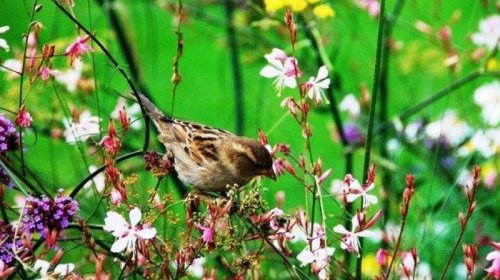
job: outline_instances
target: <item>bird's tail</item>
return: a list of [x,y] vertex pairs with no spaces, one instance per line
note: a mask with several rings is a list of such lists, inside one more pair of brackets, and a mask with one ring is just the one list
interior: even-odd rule
[[[139,103],[143,106],[147,115],[156,123],[162,119],[169,119],[171,118],[165,116],[146,96],[142,94],[137,92],[138,102]],[[132,96],[136,99],[137,99],[135,95],[132,92]]]

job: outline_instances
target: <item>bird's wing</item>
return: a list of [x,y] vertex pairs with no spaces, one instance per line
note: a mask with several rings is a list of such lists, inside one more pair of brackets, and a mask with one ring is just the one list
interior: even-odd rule
[[202,165],[202,163],[215,162],[219,161],[219,150],[222,145],[221,144],[226,138],[234,136],[233,134],[227,131],[203,125],[190,122],[177,120],[173,119],[169,119],[171,131],[172,132],[176,142],[180,145],[183,151],[198,165]]

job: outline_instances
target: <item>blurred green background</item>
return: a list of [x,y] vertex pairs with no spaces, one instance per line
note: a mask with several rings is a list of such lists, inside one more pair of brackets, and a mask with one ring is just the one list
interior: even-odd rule
[[[236,130],[234,79],[227,33],[227,21],[224,5],[218,1],[182,1],[186,13],[181,26],[184,42],[184,52],[179,65],[182,80],[174,97],[172,93],[172,63],[176,50],[176,20],[173,16],[177,1],[77,1],[73,10],[76,18],[96,35],[129,75],[130,70],[122,49],[117,40],[116,27],[111,24],[110,7],[118,19],[137,65],[140,80],[160,109],[175,117],[202,123],[232,131]],[[495,1],[455,1],[407,0],[393,31],[394,50],[390,52],[388,114],[390,118],[478,68],[481,63],[470,60],[470,56],[476,48],[470,41],[470,35],[477,31],[480,19],[496,12]],[[71,94],[59,83],[36,81],[30,85],[25,82],[26,104],[34,119],[33,126],[25,135],[25,159],[30,170],[53,192],[61,188],[69,191],[88,175],[88,165],[103,165],[102,153],[86,144],[69,145],[62,139],[50,137],[64,130],[62,120],[72,109],[80,112],[86,109],[102,118],[101,128],[105,134],[109,117],[116,104],[119,93],[123,94],[131,89],[96,45],[92,44],[96,52],[83,57],[84,64],[83,77],[96,86],[94,91],[77,90]],[[458,233],[457,212],[466,208],[466,199],[455,181],[460,169],[481,161],[473,157],[459,158],[447,172],[438,167],[439,154],[423,147],[402,144],[402,148],[382,161],[379,147],[398,135],[391,131],[386,135],[376,134],[372,159],[377,164],[379,173],[375,192],[379,198],[387,196],[390,201],[390,220],[399,224],[398,210],[405,174],[414,173],[417,179],[417,188],[403,247],[417,246],[421,260],[431,263],[434,273],[439,273],[449,250]],[[244,115],[244,135],[256,138],[259,127],[266,132],[271,144],[288,143],[296,156],[305,151],[304,140],[296,123],[279,105],[285,96],[297,96],[298,91],[286,89],[279,99],[275,94],[271,80],[260,77],[259,72],[266,63],[263,55],[278,47],[291,54],[291,46],[282,20],[284,9],[268,15],[261,2],[236,1],[233,21],[241,66]],[[359,98],[362,84],[372,89],[377,33],[377,21],[349,0],[329,1],[336,13],[334,17],[314,21],[317,26],[334,67],[333,94],[338,102],[350,92]],[[325,184],[328,189],[332,178],[343,179],[345,162],[343,147],[336,137],[335,126],[327,104],[311,108],[310,121],[313,129],[312,146],[314,157],[321,157],[325,169],[332,168],[332,174]],[[480,77],[421,111],[413,118],[438,119],[450,108],[477,130],[482,128],[478,107],[472,101],[473,90],[493,78]],[[75,25],[49,1],[41,1],[43,9],[34,16],[43,25],[38,44],[56,44],[56,53],[62,53],[77,35]],[[11,29],[0,36],[10,42],[10,53],[0,52],[2,62],[9,58],[20,57],[25,44],[22,36],[27,30],[32,1],[9,1],[0,10],[0,26],[8,25]],[[467,243],[477,242],[480,237],[498,238],[500,226],[498,201],[499,197],[497,186],[490,190],[482,188],[478,195],[478,212],[464,237]],[[275,207],[275,193],[284,190],[286,197],[284,208],[288,213],[305,206],[304,189],[286,174],[276,182],[264,181],[264,195],[270,207]],[[299,27],[297,49],[297,57],[305,79],[316,75],[319,67],[312,43],[307,37],[301,15],[297,13]],[[451,30],[452,44],[461,58],[457,69],[451,70],[444,65],[447,54],[435,34],[424,34],[415,28],[415,21],[424,21],[435,30],[448,25]],[[138,202],[147,200],[147,190],[154,187],[155,179],[143,169],[143,159],[135,158],[120,164],[126,174],[139,174],[139,181],[132,186]],[[19,93],[19,78],[9,79],[6,72],[0,72],[1,107],[17,112]],[[100,200],[98,193],[87,196],[82,192],[78,197],[83,218],[98,210],[89,222],[101,225],[107,208],[104,204],[96,207]],[[141,149],[144,140],[143,129],[136,131],[130,130],[123,139],[123,153]],[[330,228],[342,220],[341,207],[331,199],[325,199]],[[364,149],[355,149],[353,175],[361,181]],[[160,193],[174,192],[175,200],[181,199],[169,179],[161,184]],[[64,70],[70,64],[64,56],[52,59],[53,68]],[[380,244],[367,241],[366,254],[373,255]],[[365,131],[368,110],[365,105],[359,124]],[[152,136],[150,149],[163,152],[163,148]],[[388,184],[382,180],[383,171],[392,174],[392,182]],[[387,1],[387,12],[392,11],[395,1]],[[463,259],[459,251],[455,257],[455,265]],[[184,213],[180,204],[175,209],[181,217]],[[276,275],[275,268],[269,267],[269,275]],[[350,122],[347,114],[342,113],[342,120]],[[389,193],[382,193],[382,185]],[[483,255],[489,249],[482,248]]]

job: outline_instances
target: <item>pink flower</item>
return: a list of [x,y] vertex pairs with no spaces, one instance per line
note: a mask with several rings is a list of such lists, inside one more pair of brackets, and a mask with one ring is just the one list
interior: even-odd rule
[[214,232],[212,228],[210,227],[205,227],[201,225],[197,225],[198,229],[202,231],[202,240],[207,244],[213,244],[214,242]]
[[414,254],[411,252],[402,252],[401,255],[402,262],[401,264],[402,270],[404,275],[409,278],[412,277],[418,261],[418,256],[417,258],[416,253]]
[[141,219],[142,214],[139,208],[134,208],[129,213],[130,224],[118,213],[111,211],[107,212],[107,216],[105,219],[105,223],[104,230],[112,233],[117,239],[113,244],[111,248],[111,252],[118,253],[124,250],[135,254],[136,248],[136,244],[139,239],[145,240],[154,238],[156,235],[156,228],[138,227],[137,225]]
[[361,8],[366,10],[370,16],[374,17],[378,17],[378,16],[380,12],[380,2],[377,0],[355,0],[356,5],[360,7]]
[[123,198],[123,197],[119,191],[117,189],[113,188],[110,193],[110,195],[111,203],[116,206],[120,204],[122,202]]
[[112,119],[109,124],[108,133],[108,135],[104,136],[102,140],[101,141],[102,146],[103,145],[104,149],[107,153],[112,155],[117,154],[121,147],[121,142],[119,138],[117,137],[117,133],[116,129],[114,125],[114,121]]
[[388,264],[389,259],[390,255],[389,251],[385,249],[379,249],[376,254],[377,263],[381,266],[387,266]]
[[333,228],[333,232],[334,231],[343,235],[341,239],[340,247],[345,250],[346,250],[350,253],[355,253],[359,258],[359,252],[360,246],[359,237],[372,237],[376,236],[375,232],[367,229],[359,231],[359,226],[358,215],[355,215],[352,219],[352,228],[350,232],[342,225],[338,225]]
[[30,127],[32,122],[32,118],[29,112],[26,111],[25,106],[24,104],[23,104],[20,109],[18,114],[15,120],[15,122],[19,127],[26,128]]
[[265,57],[270,65],[265,66],[261,71],[260,75],[267,78],[275,78],[274,84],[279,97],[280,93],[284,87],[295,88],[297,84],[296,78],[300,77],[302,74],[298,67],[298,61],[293,57],[288,57],[281,49],[274,48],[270,54],[266,54]]
[[491,266],[485,269],[485,270],[488,274],[490,276],[497,280],[500,279],[500,242],[491,242],[491,244],[496,250],[491,252],[486,256],[486,260],[488,261],[492,261]]
[[374,188],[374,184],[373,183],[368,186],[369,187],[363,188],[356,179],[349,185],[349,192],[346,196],[346,198],[347,202],[351,203],[357,199],[357,198],[362,197],[363,199],[363,209],[366,209],[369,205],[374,204],[376,204],[378,201],[377,197],[373,195],[368,194],[368,191],[372,190]]
[[87,42],[90,38],[90,36],[85,36],[84,38],[78,37],[77,38],[74,43],[73,43],[66,48],[65,54],[70,56],[70,65],[72,65],[75,59],[88,52],[94,51],[93,50],[90,46],[86,44]]
[[47,81],[50,77],[50,76],[54,76],[54,77],[60,74],[61,73],[57,70],[54,70],[44,66],[42,66],[39,70],[38,75],[39,73],[39,75],[43,81]]
[[321,66],[318,71],[318,75],[315,77],[310,77],[309,81],[304,84],[307,91],[307,95],[310,99],[315,101],[319,105],[322,101],[324,99],[328,105],[329,102],[322,89],[328,89],[330,85],[330,80],[328,77],[328,71],[326,66]]

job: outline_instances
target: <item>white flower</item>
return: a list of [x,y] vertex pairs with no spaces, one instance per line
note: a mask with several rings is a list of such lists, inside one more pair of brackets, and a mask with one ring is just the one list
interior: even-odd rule
[[473,153],[477,152],[485,158],[489,158],[497,154],[500,150],[500,128],[491,128],[486,130],[479,130],[475,132],[471,139],[466,142],[457,152],[459,156],[468,156]]
[[479,27],[479,32],[472,35],[472,42],[477,45],[485,45],[489,50],[493,50],[497,46],[499,45],[500,33],[500,15],[493,15],[481,20]]
[[[8,52],[10,48],[6,40],[2,38],[0,38],[0,48],[2,48]],[[3,26],[1,27],[0,28],[0,34],[3,33],[7,32],[10,28],[9,26]]]
[[[125,98],[119,97],[116,105],[114,109],[111,114],[111,118],[118,120],[120,119],[119,111],[123,109],[125,107],[126,112],[129,117],[133,116],[137,116],[141,114],[141,109],[139,104],[137,103],[132,104],[131,106],[127,106]],[[138,130],[142,128],[142,122],[136,120],[132,120],[130,123],[130,127],[135,130]]]
[[476,89],[474,93],[474,102],[482,108],[482,117],[489,125],[494,126],[500,123],[500,81],[497,80],[490,83],[484,85]]
[[430,138],[434,140],[445,139],[450,146],[455,146],[459,144],[470,134],[471,128],[467,124],[467,123],[457,118],[456,114],[451,110],[447,110],[444,114],[443,118],[434,122],[428,124],[425,128],[425,134]]
[[90,112],[86,110],[80,114],[78,122],[71,122],[65,119],[63,122],[66,128],[64,135],[66,138],[66,142],[71,143],[69,144],[74,144],[79,141],[85,141],[93,135],[99,134],[99,118],[96,116],[92,116]]
[[376,237],[376,233],[372,231],[367,229],[358,232],[359,222],[356,214],[352,219],[352,228],[349,232],[344,226],[340,224],[334,227],[332,230],[343,235],[341,239],[340,247],[344,250],[346,250],[351,253],[355,253],[359,258],[359,252],[360,246],[359,237]]
[[356,119],[360,116],[361,107],[360,104],[356,98],[353,94],[347,94],[340,103],[339,106],[339,110],[347,112],[351,118]]
[[19,77],[19,73],[23,72],[22,71],[22,61],[17,59],[6,59],[2,65],[4,67],[0,67],[0,70],[8,73],[8,78],[11,79],[18,77]]
[[365,190],[356,179],[349,186],[349,192],[346,196],[346,201],[350,203],[351,203],[357,199],[357,198],[362,197],[363,199],[363,209],[365,209],[369,206],[378,202],[377,196],[368,194],[368,191],[372,190],[375,187],[373,183],[369,185]]
[[326,247],[325,233],[323,229],[320,225],[316,224],[315,223],[314,228],[313,235],[311,239],[311,244],[306,247],[302,252],[297,255],[297,259],[301,262],[301,267],[312,263],[312,268],[314,272],[318,275],[319,279],[327,279],[327,271],[331,258],[334,253],[335,249],[332,247]]
[[83,66],[83,62],[79,60],[75,60],[73,64],[70,68],[63,72],[60,72],[56,77],[55,75],[55,80],[61,84],[63,84],[69,92],[74,92],[77,88],[78,83],[81,78],[82,74]]
[[55,279],[58,277],[53,277],[53,275],[57,275],[61,277],[63,277],[67,275],[73,271],[75,266],[74,264],[60,264],[55,267],[53,271],[49,275],[48,271],[50,267],[50,263],[46,261],[42,260],[36,260],[36,261],[33,268],[35,270],[39,270],[40,278],[37,279],[48,280]]
[[297,84],[296,78],[302,75],[299,69],[297,60],[293,57],[288,57],[281,49],[274,48],[270,54],[266,54],[265,57],[270,65],[266,65],[260,72],[260,75],[267,78],[275,78],[274,85],[275,83],[275,88],[279,97],[282,90],[285,86],[291,88],[295,88]]
[[[103,172],[99,172],[91,181],[88,182],[84,185],[84,189],[88,189],[91,187],[92,183],[94,184],[98,193],[102,193],[104,191],[105,187],[105,176]],[[94,172],[98,169],[96,166],[92,165],[90,165],[88,169],[89,169],[89,173],[93,173]]]
[[418,137],[421,132],[423,128],[423,124],[421,120],[419,120],[408,124],[404,129],[404,134],[407,140],[411,143],[415,143],[418,139]]
[[194,259],[190,266],[187,268],[187,272],[192,276],[196,277],[197,278],[202,278],[204,275],[204,265],[206,261],[204,257],[200,257],[195,259]]
[[137,240],[140,239],[153,239],[156,235],[156,228],[145,228],[139,229],[137,225],[141,219],[142,214],[139,208],[133,208],[129,214],[130,224],[119,214],[112,211],[108,211],[105,220],[104,230],[112,233],[112,235],[118,238],[113,244],[110,251],[116,253],[121,252],[126,249],[127,252],[135,253]]
[[329,102],[322,89],[328,89],[330,85],[330,80],[328,77],[328,71],[326,66],[321,66],[318,71],[318,74],[316,78],[310,77],[309,81],[305,83],[307,90],[308,88],[307,95],[308,97],[313,100],[318,104],[322,102],[323,97],[328,104]]

